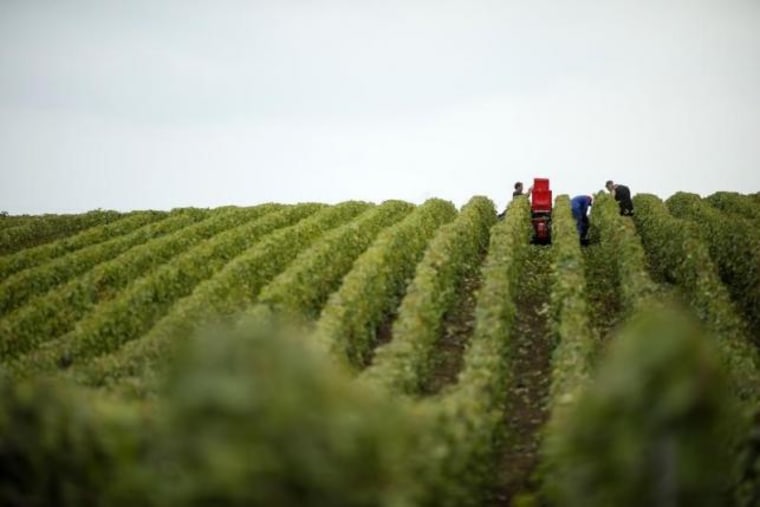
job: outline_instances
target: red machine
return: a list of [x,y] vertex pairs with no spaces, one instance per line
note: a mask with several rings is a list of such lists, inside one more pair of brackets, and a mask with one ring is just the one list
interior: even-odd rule
[[533,189],[531,195],[531,211],[532,223],[534,230],[533,242],[537,244],[547,244],[551,243],[551,230],[552,198],[552,192],[549,187],[549,180],[545,178],[534,178]]

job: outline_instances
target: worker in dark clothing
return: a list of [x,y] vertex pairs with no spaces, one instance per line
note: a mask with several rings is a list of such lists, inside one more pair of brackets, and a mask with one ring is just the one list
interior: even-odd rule
[[588,234],[590,225],[588,215],[588,211],[592,204],[593,198],[588,195],[580,195],[575,197],[571,201],[571,207],[572,215],[575,220],[581,244],[586,246],[588,243]]
[[615,184],[612,180],[608,180],[605,185],[607,189],[618,203],[620,211],[620,215],[627,216],[631,216],[634,214],[634,210],[630,192],[630,190],[626,185]]
[[[530,198],[532,192],[533,186],[529,187],[527,193],[524,193],[523,188],[523,182],[516,182],[514,185],[513,198],[524,195]],[[505,217],[506,209],[505,211],[497,215],[497,218],[501,220]]]
[[523,183],[521,182],[516,182],[514,186],[513,197],[522,196],[520,195],[525,195],[528,197],[530,197],[532,190],[533,187],[529,187],[527,193],[523,193]]

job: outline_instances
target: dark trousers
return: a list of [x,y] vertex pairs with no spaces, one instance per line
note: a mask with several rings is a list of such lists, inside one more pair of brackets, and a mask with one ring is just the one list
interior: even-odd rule
[[590,224],[588,216],[584,214],[574,212],[573,215],[576,222],[577,232],[578,230],[579,235],[582,240],[587,237]]

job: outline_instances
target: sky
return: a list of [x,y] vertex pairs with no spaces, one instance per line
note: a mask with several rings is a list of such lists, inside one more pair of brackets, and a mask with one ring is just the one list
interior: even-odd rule
[[463,205],[473,195],[488,195],[500,209],[510,200],[513,182],[548,176],[555,195],[599,192],[607,178],[664,198],[680,190],[706,195],[719,190],[760,192],[760,3],[756,0],[528,0],[450,0],[90,1],[0,0],[0,209],[12,214],[79,212],[98,208],[121,210],[281,203],[401,199],[418,203],[435,196]]

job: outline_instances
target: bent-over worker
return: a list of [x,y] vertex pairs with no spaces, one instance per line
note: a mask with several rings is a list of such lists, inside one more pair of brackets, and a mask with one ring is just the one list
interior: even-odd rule
[[571,209],[573,217],[576,221],[576,225],[580,240],[583,245],[588,244],[588,234],[590,225],[588,215],[588,211],[592,204],[593,198],[589,195],[579,195],[571,199]]
[[620,212],[620,215],[627,216],[631,216],[634,214],[634,210],[629,187],[619,184],[615,184],[612,180],[608,180],[605,185],[607,189],[618,203]]

